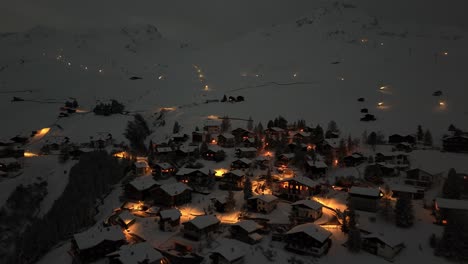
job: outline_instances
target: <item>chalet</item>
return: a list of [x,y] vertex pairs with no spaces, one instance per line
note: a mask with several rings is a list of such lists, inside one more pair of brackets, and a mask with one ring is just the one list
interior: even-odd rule
[[321,147],[320,149],[323,154],[334,154],[339,147],[340,141],[340,139],[338,138],[328,138],[330,139],[325,139],[321,144],[320,143]]
[[380,198],[383,197],[383,193],[378,188],[362,187],[352,186],[348,193],[349,200],[352,204],[356,210],[375,212],[378,210],[379,202]]
[[443,140],[443,148],[445,151],[452,152],[467,152],[468,150],[468,136],[464,135],[459,135],[461,136],[455,136],[445,137]]
[[278,157],[275,163],[275,166],[288,166],[289,163],[294,159],[295,155],[294,153],[285,153],[287,154],[282,154],[279,156]]
[[435,222],[438,224],[447,224],[447,218],[448,214],[463,214],[468,215],[468,200],[459,200],[443,198],[437,198],[435,199],[434,210]]
[[305,162],[304,167],[305,170],[308,174],[316,176],[322,176],[326,174],[328,169],[328,166],[322,161],[315,161],[309,160]]
[[212,204],[217,212],[221,212],[222,213],[226,212],[226,204],[227,206],[226,199],[228,197],[224,196],[222,197],[217,197],[211,198],[211,200]]
[[297,177],[286,179],[279,182],[277,188],[276,192],[279,196],[289,200],[294,201],[308,199],[313,195],[320,191],[320,186],[315,182],[309,178],[303,177],[298,175]]
[[227,133],[222,133],[224,134],[220,134],[217,139],[217,144],[222,147],[226,148],[230,148],[235,146],[235,139],[234,135]]
[[303,143],[298,143],[292,142],[287,145],[289,149],[290,152],[294,152],[298,150],[301,151],[307,151],[311,146],[308,145]]
[[266,135],[270,136],[273,140],[279,140],[283,138],[287,134],[286,130],[283,129],[278,127],[270,127],[272,128],[268,128],[264,131]]
[[406,175],[405,184],[412,185],[417,187],[421,187],[427,189],[432,185],[436,177],[432,174],[420,169],[412,169],[407,171],[406,170]]
[[243,158],[235,160],[231,164],[231,169],[235,170],[236,169],[240,169],[242,170],[247,169],[252,165],[252,161],[248,159],[244,158]]
[[416,143],[416,137],[411,135],[409,135],[403,136],[398,134],[394,134],[390,136],[389,137],[388,142],[389,144],[393,144],[395,145],[401,143],[406,143],[411,144],[411,145]]
[[134,164],[134,171],[137,176],[140,176],[149,174],[151,171],[151,169],[146,160],[137,160]]
[[184,237],[189,238],[195,240],[201,240],[206,239],[207,236],[211,236],[213,233],[218,231],[220,223],[220,220],[216,216],[212,215],[204,215],[202,216],[197,216],[193,219],[187,222],[183,223],[183,231]]
[[192,134],[192,143],[198,143],[196,144],[203,142],[203,132],[197,131],[193,131]]
[[395,148],[397,151],[410,152],[414,149],[413,148],[411,144],[406,142],[401,142],[403,143],[399,143],[395,145]]
[[123,234],[122,229],[118,226],[111,226],[109,227],[98,227],[90,229],[84,232],[80,233],[74,235],[72,241],[72,251],[74,258],[81,262],[91,262],[104,257],[108,254],[114,252],[126,243],[125,235]]
[[208,120],[207,122],[206,120],[204,127],[203,126],[203,131],[207,132],[209,134],[219,134],[221,130],[220,126],[220,122],[218,121],[212,120]]
[[291,214],[298,223],[301,223],[312,222],[320,218],[323,214],[322,210],[323,206],[322,204],[314,200],[299,200],[292,204],[292,209]]
[[366,159],[361,153],[357,153],[357,152],[343,158],[343,163],[344,163],[346,167],[355,167],[363,163]]
[[194,156],[199,152],[199,148],[198,145],[194,146],[195,145],[190,145],[188,146],[182,145],[175,151],[177,156],[182,157]]
[[162,254],[151,246],[148,242],[141,242],[135,244],[125,245],[121,246],[119,250],[114,252],[107,255],[110,264],[134,264],[138,263],[153,264],[162,264],[164,258]]
[[130,211],[126,210],[122,210],[117,216],[116,221],[117,219],[117,222],[122,228],[127,229],[136,222],[136,218]]
[[160,146],[155,148],[155,156],[158,157],[162,157],[170,155],[174,153],[174,151],[171,147],[167,146]]
[[312,223],[308,223],[299,225],[286,232],[285,237],[286,246],[285,248],[291,251],[316,256],[321,256],[327,253],[331,245],[331,232],[327,230],[320,226],[316,225]]
[[419,199],[423,199],[425,194],[424,189],[409,185],[394,184],[390,186],[390,189],[392,193],[392,197],[395,198],[408,197],[408,198],[417,200]]
[[375,162],[377,163],[381,163],[400,164],[409,164],[408,153],[402,152],[380,152],[375,155]]
[[248,201],[248,205],[249,209],[253,211],[267,214],[272,212],[277,206],[277,204],[279,200],[276,196],[269,194],[264,194],[260,195],[257,195],[249,198]]
[[260,242],[263,237],[259,234],[257,232],[261,230],[263,227],[256,223],[255,221],[251,220],[244,220],[232,225],[229,230],[232,238],[236,239],[243,242],[250,244],[255,244],[259,242]]
[[205,168],[195,169],[185,168],[181,168],[176,174],[176,179],[181,182],[188,184],[190,186],[197,187],[195,186],[202,187],[208,187],[208,185],[212,182],[210,182],[212,177],[213,172]]
[[216,247],[215,249],[211,251],[209,256],[212,264],[243,264],[245,261],[245,256],[249,246],[239,241],[224,238],[216,242],[221,246]]
[[381,171],[383,176],[386,177],[394,177],[399,176],[400,172],[400,170],[409,167],[406,165],[400,165],[389,163],[384,162],[380,162],[369,166],[377,166],[380,170]]
[[180,144],[188,140],[189,138],[190,137],[186,134],[178,133],[173,135],[172,135],[171,139],[173,143]]
[[19,162],[16,158],[11,158],[0,158],[0,171],[6,172],[19,170],[21,167],[21,166]]
[[218,145],[214,145],[210,144],[209,146],[208,144],[208,149],[205,151],[201,153],[203,159],[208,160],[214,160],[217,152],[222,150]]
[[259,166],[261,170],[262,169],[267,169],[268,165],[269,167],[270,158],[266,156],[260,156],[255,159],[255,164]]
[[177,209],[166,209],[168,210],[163,210],[159,212],[160,220],[159,219],[159,224],[160,230],[165,231],[172,231],[177,228],[180,224],[181,212]]
[[235,151],[237,157],[240,158],[254,158],[257,154],[257,149],[253,147],[244,147],[242,148],[237,148]]
[[245,174],[243,171],[239,170],[232,170],[234,171],[229,171],[223,175],[220,181],[221,182],[220,187],[220,188],[230,190],[242,190],[244,185],[245,178]]
[[161,204],[167,206],[175,206],[185,204],[191,202],[192,197],[191,192],[192,194],[192,189],[183,183],[177,182],[178,183],[164,184],[159,187],[159,188],[154,191],[154,202],[157,204]]
[[125,190],[125,196],[130,199],[137,200],[141,201],[146,200],[151,198],[154,190],[158,188],[159,184],[154,180],[152,176],[141,176],[136,178],[127,184],[126,184],[124,188]]
[[145,210],[144,211],[146,215],[151,216],[155,216],[159,215],[161,208],[156,206],[152,206],[150,207]]
[[176,168],[169,163],[165,162],[160,162],[162,163],[157,163],[152,166],[153,167],[152,174],[157,177],[168,177],[174,175],[176,171]]
[[310,132],[299,131],[297,132],[293,132],[293,134],[291,136],[292,141],[298,143],[308,143],[310,138],[311,134]]
[[248,130],[241,128],[237,128],[231,131],[232,135],[234,135],[236,143],[240,143],[249,138],[253,137],[254,135],[254,133]]
[[247,148],[252,147],[257,147],[257,143],[255,138],[250,137],[248,138],[243,139],[243,146]]
[[363,234],[361,240],[361,248],[366,251],[370,253],[375,255],[380,256],[389,261],[393,261],[396,255],[405,247],[404,243],[400,240],[395,238],[380,234],[374,233],[368,234]]

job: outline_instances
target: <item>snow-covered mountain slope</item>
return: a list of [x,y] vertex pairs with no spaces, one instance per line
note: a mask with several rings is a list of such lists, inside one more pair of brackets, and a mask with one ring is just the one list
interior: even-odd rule
[[[95,30],[72,33],[37,26],[28,32],[4,35],[0,41],[2,56],[0,79],[0,116],[4,126],[1,136],[9,137],[58,123],[64,129],[61,133],[79,141],[86,140],[93,132],[112,131],[119,139],[128,117],[96,117],[92,114],[80,114],[57,121],[58,109],[67,98],[77,98],[83,110],[91,110],[98,100],[116,99],[122,101],[130,111],[142,111],[149,117],[161,107],[184,106],[169,114],[166,123],[171,124],[171,118],[177,119],[188,131],[211,115],[245,118],[251,116],[256,121],[264,121],[281,114],[291,121],[302,117],[314,125],[318,123],[325,125],[330,120],[335,120],[343,131],[357,136],[364,130],[380,130],[387,134],[395,132],[411,133],[419,123],[439,137],[451,122],[463,128],[468,109],[464,101],[466,81],[464,62],[468,54],[464,49],[467,40],[463,32],[452,29],[423,28],[418,25],[391,25],[355,7],[331,4],[308,11],[308,15],[286,23],[257,30],[231,41],[207,48],[195,48],[168,41],[152,25],[136,25],[104,31]],[[218,103],[202,104],[208,99],[219,99],[225,94],[231,96],[243,95],[247,101],[240,103]],[[379,119],[370,123],[360,122],[360,108],[366,108]],[[15,96],[35,102],[9,102]],[[432,91],[443,90],[443,97],[432,97]],[[365,97],[366,103],[357,102],[358,97]],[[143,77],[141,80],[128,80],[133,76]],[[166,130],[161,127],[157,136]],[[438,101],[443,101],[446,106],[440,106]],[[384,102],[380,108],[377,102]]]

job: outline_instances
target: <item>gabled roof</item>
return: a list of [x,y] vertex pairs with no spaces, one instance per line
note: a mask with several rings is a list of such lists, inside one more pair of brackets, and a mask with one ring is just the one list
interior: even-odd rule
[[314,200],[299,200],[292,204],[292,206],[299,205],[301,205],[309,208],[314,210],[318,210],[322,208],[323,206],[322,204]]
[[221,256],[229,262],[231,263],[244,257],[247,251],[248,247],[248,245],[236,240],[228,239],[224,238],[226,239],[221,239],[217,241],[220,246],[211,251],[211,253],[219,254]]
[[173,221],[177,220],[178,219],[182,216],[181,212],[177,209],[167,209],[169,210],[164,210],[160,211],[160,215],[162,219],[169,219]]
[[201,216],[197,216],[193,219],[185,223],[191,223],[196,227],[199,229],[203,229],[210,226],[221,223],[220,222],[220,221],[216,216],[212,215],[205,215]]
[[157,152],[162,153],[172,152],[172,148],[168,147],[157,147],[156,150]]
[[270,194],[263,194],[261,195],[257,195],[249,198],[249,200],[259,199],[267,203],[272,202],[279,199],[275,196]]
[[161,162],[163,163],[156,163],[155,166],[157,166],[161,168],[162,169],[169,169],[174,167],[170,164],[165,162]]
[[151,263],[155,263],[162,259],[163,259],[163,255],[158,251],[151,246],[148,242],[140,242],[142,243],[124,245],[117,251],[107,255],[108,257],[116,256],[119,261],[123,264],[130,264]]
[[438,208],[448,209],[461,210],[468,210],[468,200],[460,200],[441,198],[436,198],[436,203]]
[[370,238],[378,239],[378,240],[392,248],[403,245],[404,244],[403,241],[400,240],[395,237],[391,236],[386,236],[382,234],[373,233],[369,233],[371,234],[363,235],[362,236],[363,239]]
[[131,222],[136,220],[136,217],[128,211],[126,210],[124,210],[117,216],[127,225]]
[[248,165],[249,163],[250,165],[252,161],[250,159],[244,158],[240,158],[242,159],[238,159],[232,162],[234,162],[239,161]]
[[223,137],[227,139],[233,139],[235,138],[234,135],[233,135],[229,133],[223,133],[218,136],[219,137]]
[[313,188],[318,185],[317,183],[309,178],[308,178],[301,176],[297,176],[295,177],[283,180],[280,182],[284,182],[295,181],[299,183],[308,187]]
[[152,176],[141,176],[139,177],[138,177],[129,183],[132,186],[137,190],[140,191],[146,190],[158,184],[158,182],[154,180]]
[[242,221],[235,223],[234,226],[238,226],[244,230],[248,233],[251,233],[256,231],[262,228],[262,226],[261,226],[254,221],[252,220],[242,220]]
[[232,170],[234,171],[229,171],[224,174],[226,174],[230,173],[231,174],[238,177],[242,177],[246,175],[245,174],[243,171],[239,170]]
[[363,196],[376,197],[380,197],[381,192],[380,189],[376,188],[364,187],[360,187],[354,186],[349,190],[349,194],[361,195]]
[[281,154],[280,157],[284,157],[288,159],[291,159],[295,157],[295,154],[293,153],[284,153],[286,154]]
[[108,241],[112,241],[116,242],[121,240],[125,240],[125,236],[122,231],[120,226],[111,226],[109,227],[95,227],[83,232],[74,235],[74,239],[77,245],[80,250],[91,248],[106,240]]
[[256,148],[252,147],[243,147],[235,149],[238,150],[242,152],[256,152],[257,150]]
[[160,186],[161,190],[162,190],[168,194],[168,195],[173,196],[180,194],[187,190],[193,190],[185,184],[180,182],[176,182],[178,183],[165,184]]
[[392,191],[403,192],[417,194],[420,190],[424,190],[422,189],[416,188],[415,186],[409,185],[396,184],[392,184],[391,183],[390,188]]
[[307,223],[305,224],[299,225],[293,228],[286,233],[287,235],[299,233],[304,233],[314,239],[321,243],[325,242],[332,234],[331,232],[327,230],[322,227],[312,223]]
[[324,169],[328,168],[328,167],[325,162],[321,161],[307,161],[307,164],[311,167],[319,168],[320,170],[320,168]]

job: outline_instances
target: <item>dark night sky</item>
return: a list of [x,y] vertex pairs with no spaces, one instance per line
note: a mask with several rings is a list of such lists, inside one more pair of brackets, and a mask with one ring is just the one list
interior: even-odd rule
[[[0,5],[0,31],[20,31],[39,24],[61,28],[80,27],[109,27],[131,23],[151,23],[157,26],[164,35],[171,38],[192,39],[205,40],[215,38],[219,39],[230,38],[236,35],[276,23],[288,22],[302,15],[306,15],[309,8],[320,4],[320,0],[296,0],[292,1],[282,0],[239,0],[235,1],[209,0],[194,1],[186,0],[140,0],[136,1],[122,0],[81,0],[77,1],[63,0],[1,0]],[[420,24],[436,24],[444,26],[456,26],[468,31],[467,0],[355,0],[350,2],[366,9],[368,13],[392,22],[403,24],[409,22]]]

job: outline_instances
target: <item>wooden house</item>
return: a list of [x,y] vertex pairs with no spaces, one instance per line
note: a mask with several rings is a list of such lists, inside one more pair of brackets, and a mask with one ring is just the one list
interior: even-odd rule
[[409,164],[408,153],[397,151],[395,152],[380,152],[375,155],[375,162],[378,163],[385,163],[401,165]]
[[257,147],[257,143],[255,138],[251,137],[243,139],[243,146],[247,148],[253,147]]
[[235,139],[237,145],[238,144],[249,138],[253,137],[254,135],[255,134],[251,131],[241,128],[237,128],[231,131],[232,135],[234,135]]
[[389,136],[388,142],[389,144],[393,144],[395,145],[401,143],[407,143],[412,145],[416,143],[416,137],[411,135],[407,135],[405,136],[397,134],[392,134],[394,135]]
[[173,134],[171,138],[172,142],[174,142],[176,144],[180,144],[188,140],[189,138],[190,137],[186,134],[180,133],[176,133],[178,134]]
[[380,199],[384,196],[380,189],[376,188],[364,187],[360,187],[354,186],[348,191],[349,200],[352,204],[356,210],[360,210],[365,211],[374,212],[378,211]]
[[203,130],[204,131],[208,134],[218,134],[221,132],[220,123],[219,121],[211,120],[207,120],[204,125]]
[[389,235],[384,235],[376,233],[372,233],[368,234],[363,234],[361,240],[361,248],[366,251],[372,254],[382,257],[387,260],[393,262],[395,257],[401,250],[405,248],[404,242],[397,238],[388,236]]
[[255,158],[257,154],[257,149],[253,147],[243,147],[241,148],[237,148],[235,151],[237,157],[240,158]]
[[260,195],[257,195],[249,198],[247,202],[250,210],[266,214],[270,213],[275,209],[276,209],[279,199],[275,196],[270,194],[264,194]]
[[413,145],[409,143],[405,142],[402,142],[397,144],[396,143],[395,148],[397,151],[410,152],[413,150]]
[[180,224],[181,213],[178,209],[172,208],[174,209],[161,210],[159,213],[160,218],[159,222],[159,226],[160,230],[165,231],[172,231],[176,229]]
[[127,242],[122,230],[119,226],[101,227],[99,226],[77,234],[73,235],[71,250],[73,257],[77,259],[80,262],[92,262],[98,259],[103,258],[108,254],[114,252]]
[[320,203],[314,200],[299,200],[292,204],[291,214],[294,218],[297,223],[300,223],[313,222],[321,217],[322,217],[323,213],[322,211],[323,205]]
[[225,148],[230,148],[235,146],[235,139],[234,135],[227,133],[223,133],[219,135],[218,134],[217,143],[218,145]]
[[279,155],[275,163],[275,166],[279,167],[282,166],[288,166],[290,162],[294,159],[295,155],[294,153],[287,153]]
[[356,152],[351,155],[349,155],[343,158],[343,163],[344,163],[346,167],[355,167],[361,164],[365,161],[368,160],[360,153],[359,153]]
[[427,189],[431,187],[434,181],[435,176],[432,174],[420,169],[412,169],[407,171],[406,170],[406,175],[405,184],[423,188]]
[[210,144],[209,146],[208,144],[208,148],[207,150],[202,152],[201,154],[203,159],[208,160],[214,160],[217,152],[222,150],[222,148],[221,148],[217,145]]
[[304,200],[308,199],[312,196],[320,191],[320,186],[315,182],[309,178],[298,176],[296,177],[287,179],[278,182],[275,192],[277,195],[288,200],[295,201],[300,200]]
[[159,146],[155,148],[155,153],[154,153],[156,157],[162,158],[167,157],[173,154],[174,154],[174,150],[171,147],[167,146]]
[[250,168],[251,164],[252,166],[252,161],[249,159],[243,158],[239,158],[241,159],[234,160],[231,164],[231,169],[233,170],[240,169],[242,170]]
[[184,228],[183,229],[183,233],[184,237],[189,238],[195,240],[201,240],[206,239],[207,236],[211,236],[213,233],[218,231],[220,223],[220,220],[216,216],[212,215],[204,215],[202,216],[197,216],[193,219],[187,222],[183,223]]
[[121,210],[118,214],[116,219],[117,223],[124,229],[127,229],[136,222],[136,217],[128,210]]
[[154,202],[155,204],[159,204],[171,207],[171,206],[175,206],[190,203],[192,198],[192,189],[185,184],[180,182],[176,182],[178,183],[164,184],[162,185],[153,192]]
[[316,161],[309,160],[305,162],[304,167],[305,170],[307,174],[315,176],[322,176],[326,174],[328,170],[328,167],[326,163],[318,160]]
[[212,259],[210,263],[215,264],[241,264],[245,263],[245,256],[248,249],[248,245],[236,240],[228,239],[224,238],[219,240],[219,246],[212,250],[210,252],[209,258]]
[[331,239],[332,233],[320,226],[316,225],[312,223],[308,223],[299,225],[286,232],[284,240],[285,240],[286,244],[285,248],[291,251],[309,255],[317,256],[321,256],[327,253],[331,245]]
[[287,136],[287,131],[281,128],[277,127],[270,127],[272,128],[268,128],[264,131],[266,135],[267,135],[274,140],[280,140],[284,137]]
[[157,177],[159,177],[166,178],[174,175],[176,171],[176,170],[175,166],[171,165],[170,163],[164,162],[159,162],[161,163],[157,163],[153,164],[152,169],[152,174]]
[[220,183],[220,188],[227,190],[242,190],[244,186],[245,177],[246,177],[244,172],[240,170],[232,170],[234,171],[229,171],[223,174],[222,178],[220,179],[221,185]]
[[221,196],[223,197],[217,197],[211,198],[212,205],[213,205],[216,211],[222,213],[226,212],[226,204],[227,206],[226,198],[228,197],[224,196]]
[[468,150],[468,136],[464,135],[459,135],[461,136],[453,136],[445,137],[443,140],[443,148],[445,151],[452,152],[467,152]]
[[447,219],[449,214],[461,214],[468,215],[468,200],[461,200],[442,198],[436,198],[435,200],[433,213],[435,218],[435,223],[440,224],[446,225],[448,220]]
[[153,191],[159,187],[159,183],[155,181],[152,176],[141,176],[136,178],[127,184],[126,184],[124,189],[125,191],[125,196],[130,199],[141,201],[147,200],[152,198]]
[[203,133],[204,132],[197,131],[193,131],[192,134],[192,143],[196,143],[197,144],[202,143],[204,138]]
[[182,168],[176,173],[176,179],[181,182],[185,183],[190,186],[195,187],[208,187],[211,182],[213,176],[213,172],[205,168],[198,169]]
[[291,136],[292,142],[299,143],[308,143],[310,140],[311,134],[310,132],[300,131],[295,131],[297,132],[293,132],[293,133]]
[[259,243],[263,238],[263,236],[258,233],[263,227],[252,220],[243,220],[239,222],[238,222],[230,227],[229,231],[231,235],[231,237],[238,240],[252,245],[253,244]]
[[389,187],[392,193],[392,197],[394,198],[398,198],[405,197],[416,200],[423,199],[425,194],[425,190],[424,189],[415,187],[416,186],[397,184],[393,184]]
[[134,171],[137,176],[141,176],[150,174],[151,173],[151,169],[147,161],[145,160],[137,160],[134,164]]
[[162,264],[166,262],[162,261],[166,258],[162,255],[159,251],[154,248],[147,242],[140,242],[140,243],[125,245],[121,246],[120,249],[107,255],[110,264],[135,264],[139,263],[152,264]]
[[199,154],[199,149],[198,145],[190,145],[188,146],[182,145],[176,149],[176,156],[180,157],[184,157],[195,156],[198,152]]

